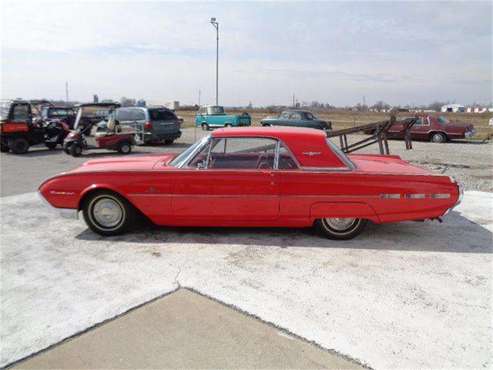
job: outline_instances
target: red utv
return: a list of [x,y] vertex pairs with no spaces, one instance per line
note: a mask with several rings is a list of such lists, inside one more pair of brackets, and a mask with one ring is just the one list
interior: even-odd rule
[[62,122],[44,122],[40,120],[34,120],[30,102],[17,100],[18,101],[5,101],[0,104],[0,114],[1,118],[0,129],[0,148],[1,152],[7,152],[11,151],[16,154],[22,154],[27,152],[30,146],[43,143],[50,149],[54,149],[58,144],[62,144],[65,137],[69,131],[68,126]]
[[94,103],[92,104],[84,104],[79,106],[74,125],[74,130],[69,133],[65,139],[63,146],[66,153],[78,158],[85,150],[100,149],[115,150],[123,154],[129,154],[135,144],[135,130],[130,127],[121,126],[115,118],[114,110],[120,104],[112,103]]

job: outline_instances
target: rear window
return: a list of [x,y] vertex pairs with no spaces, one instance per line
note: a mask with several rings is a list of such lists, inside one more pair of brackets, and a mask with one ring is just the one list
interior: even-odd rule
[[174,113],[168,110],[160,109],[149,109],[149,114],[151,121],[160,121],[175,120],[177,119]]

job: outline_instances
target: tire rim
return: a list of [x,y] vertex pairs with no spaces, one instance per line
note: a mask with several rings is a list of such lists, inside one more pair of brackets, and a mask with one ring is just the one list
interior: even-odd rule
[[359,219],[355,218],[324,218],[321,223],[332,232],[340,234],[344,234],[345,233],[350,232],[359,224]]
[[434,134],[432,140],[433,138],[433,142],[440,143],[444,141],[443,136],[443,135],[438,134]]
[[123,205],[116,199],[112,197],[104,195],[106,196],[95,197],[91,202],[89,206],[89,214],[91,217],[94,224],[100,228],[106,230],[112,230],[116,229],[121,225],[124,220],[125,215],[125,211]]
[[121,151],[124,153],[128,153],[129,151],[130,146],[127,144],[123,144],[121,147]]

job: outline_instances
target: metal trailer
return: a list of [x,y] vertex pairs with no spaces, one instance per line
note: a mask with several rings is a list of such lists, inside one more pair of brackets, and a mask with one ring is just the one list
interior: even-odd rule
[[[339,137],[339,142],[341,150],[346,153],[350,153],[361,149],[376,143],[378,143],[380,154],[384,155],[388,155],[390,154],[388,142],[388,131],[393,124],[396,123],[396,119],[395,115],[392,115],[389,120],[371,123],[347,129],[335,130],[327,132],[327,137]],[[411,118],[407,118],[398,122],[403,124],[403,128],[406,148],[408,150],[412,149],[412,144],[410,130],[417,121],[416,117]],[[348,142],[347,135],[354,134],[357,133],[369,133],[370,136],[350,144]]]

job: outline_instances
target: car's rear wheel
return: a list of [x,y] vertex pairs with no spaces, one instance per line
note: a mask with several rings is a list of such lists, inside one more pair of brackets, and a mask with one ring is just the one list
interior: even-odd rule
[[45,144],[48,149],[50,150],[54,150],[56,148],[57,144],[58,143],[52,142],[46,142]]
[[18,154],[23,154],[29,151],[29,142],[24,138],[17,138],[10,141],[9,145],[10,151],[11,149],[13,153]]
[[101,235],[106,236],[118,235],[123,233],[128,230],[130,226],[134,223],[136,214],[132,206],[122,197],[115,193],[108,191],[98,191],[88,197],[85,201],[82,209],[85,222],[92,231]]
[[354,218],[324,218],[316,221],[316,226],[327,238],[331,239],[342,240],[346,240],[354,238],[362,232],[368,221],[364,219]]
[[227,124],[226,122],[225,127],[228,128],[232,127],[232,124],[228,123]]
[[436,143],[443,143],[447,141],[447,137],[445,134],[441,133],[433,133],[430,138],[430,141]]
[[174,140],[172,139],[167,139],[164,141],[165,145],[169,145],[173,144]]
[[209,125],[206,123],[202,123],[201,128],[202,126],[202,130],[207,131],[209,130]]
[[127,141],[123,141],[118,144],[118,152],[122,154],[130,154],[132,150],[132,148],[131,144]]

